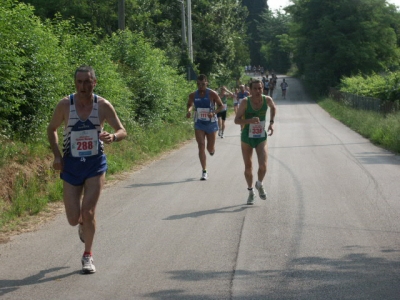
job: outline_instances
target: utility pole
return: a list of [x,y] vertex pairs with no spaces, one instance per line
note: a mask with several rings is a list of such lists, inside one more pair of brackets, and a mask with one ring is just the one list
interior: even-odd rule
[[187,9],[188,27],[188,49],[190,61],[193,63],[193,54],[192,35],[192,29],[191,10],[191,0],[187,0]]
[[181,30],[182,40],[182,52],[186,52],[187,45],[186,30],[186,20],[185,9],[184,0],[178,0],[181,4],[181,16],[182,22],[181,20],[182,26]]
[[[176,0],[181,3],[182,21],[182,51],[185,55],[187,53],[189,57],[190,61],[187,66],[187,78],[190,82],[191,78],[191,74],[193,73],[192,68],[193,60],[193,56],[192,33],[191,10],[191,0],[186,0],[187,2],[187,11],[186,15],[185,14],[185,9],[184,0]],[[186,30],[186,25],[185,23],[187,14],[187,33]]]
[[120,30],[125,30],[125,0],[118,0],[118,25]]
[[192,35],[192,29],[191,10],[191,0],[187,0],[187,8],[188,28],[188,52],[190,61],[190,65],[187,66],[188,78],[189,81],[192,80],[191,75],[192,66],[193,62],[193,54]]

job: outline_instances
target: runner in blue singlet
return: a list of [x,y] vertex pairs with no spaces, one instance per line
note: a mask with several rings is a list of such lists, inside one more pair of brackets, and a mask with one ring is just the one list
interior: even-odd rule
[[[206,75],[202,74],[198,77],[197,82],[198,90],[190,94],[187,105],[187,118],[191,118],[191,112],[194,106],[194,125],[196,140],[198,144],[200,162],[202,167],[202,173],[201,180],[206,180],[208,177],[206,162],[206,156],[205,151],[206,145],[205,141],[207,138],[207,149],[210,155],[214,155],[215,149],[216,132],[218,131],[217,114],[224,108],[221,100],[217,93],[214,90],[207,88],[208,83]],[[217,104],[217,109],[214,108]]]

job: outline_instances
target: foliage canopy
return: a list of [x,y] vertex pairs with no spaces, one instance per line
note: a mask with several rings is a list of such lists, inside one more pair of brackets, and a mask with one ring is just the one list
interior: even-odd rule
[[294,4],[287,9],[293,18],[292,33],[296,44],[294,54],[294,60],[298,67],[300,73],[304,75],[307,82],[314,87],[318,81],[319,92],[324,92],[328,86],[333,86],[338,84],[342,76],[352,76],[358,73],[369,74],[374,71],[378,72],[387,68],[398,66],[399,52],[397,48],[397,36],[394,24],[400,20],[399,14],[392,5],[387,5],[386,0],[359,0],[355,1],[339,0],[335,1],[325,0],[293,0]]

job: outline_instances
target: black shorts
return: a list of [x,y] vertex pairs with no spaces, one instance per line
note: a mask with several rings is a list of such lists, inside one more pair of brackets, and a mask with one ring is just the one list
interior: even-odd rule
[[225,110],[226,111],[222,111],[218,113],[217,112],[217,117],[220,118],[222,118],[222,120],[226,120],[227,111]]

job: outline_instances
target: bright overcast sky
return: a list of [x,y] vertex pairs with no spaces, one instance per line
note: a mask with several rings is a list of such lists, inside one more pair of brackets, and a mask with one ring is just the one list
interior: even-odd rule
[[[267,2],[270,9],[271,10],[273,11],[284,8],[290,4],[292,4],[291,1],[287,0],[266,0],[269,2]],[[399,7],[400,7],[400,0],[387,0],[387,2],[395,5]]]

